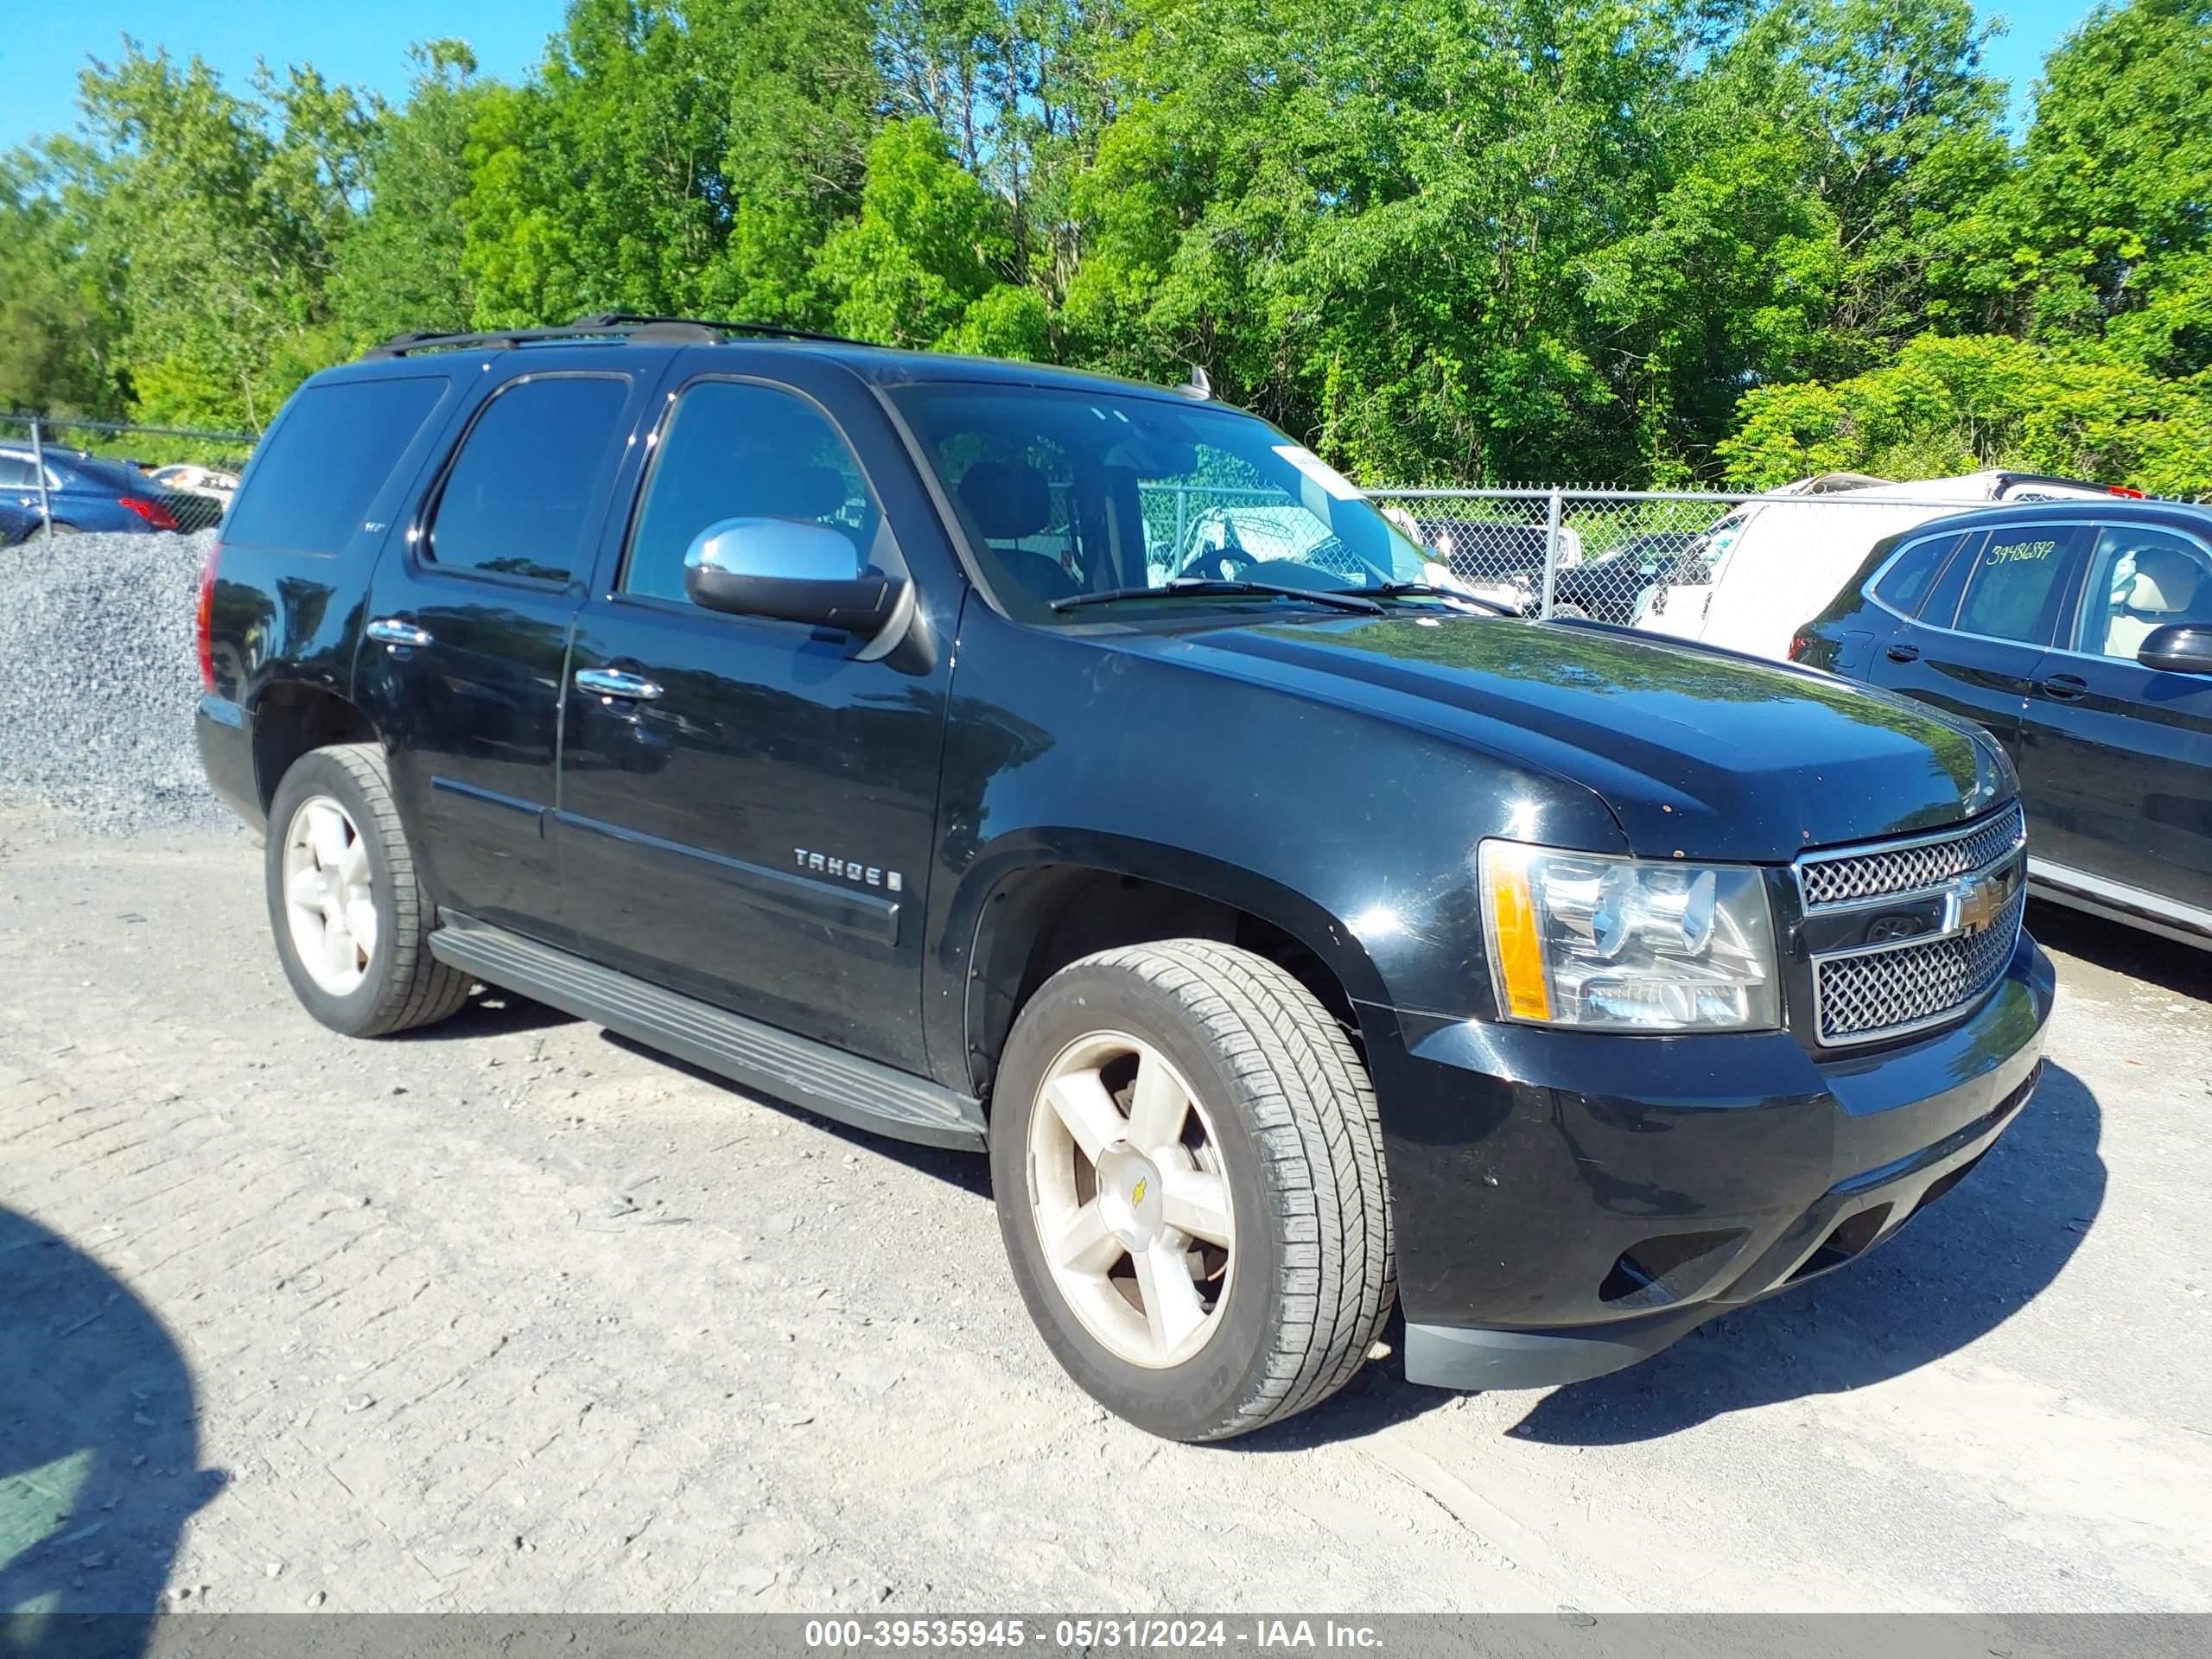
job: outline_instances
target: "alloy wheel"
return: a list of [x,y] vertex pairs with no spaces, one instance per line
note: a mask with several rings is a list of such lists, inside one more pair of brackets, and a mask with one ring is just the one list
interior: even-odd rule
[[354,821],[335,799],[320,794],[308,798],[295,812],[286,830],[283,870],[286,917],[296,954],[318,987],[335,997],[349,995],[361,984],[375,951],[378,928],[367,848]]
[[1181,1364],[1204,1347],[1223,1319],[1236,1263],[1236,1223],[1220,1142],[1206,1110],[1175,1066],[1153,1045],[1122,1032],[1097,1032],[1076,1039],[1048,1068],[1029,1122],[1029,1183],[1033,1224],[1056,1286],[1087,1332],[1118,1359],[1150,1370]]

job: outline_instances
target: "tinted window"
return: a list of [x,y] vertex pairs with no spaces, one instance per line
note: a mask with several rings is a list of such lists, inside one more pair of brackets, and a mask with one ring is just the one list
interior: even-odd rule
[[2073,650],[2133,662],[2150,633],[2160,626],[2185,623],[2212,623],[2212,556],[2190,538],[2166,530],[2110,524],[2098,533],[2073,639]]
[[2042,643],[2050,639],[2050,626],[2063,583],[2071,532],[2063,527],[2028,527],[1993,531],[1974,563],[1955,626],[1961,631],[1994,639]]
[[232,543],[334,553],[352,539],[375,496],[450,384],[445,377],[411,377],[311,385],[296,395],[257,452],[251,477],[228,514],[223,538]]
[[35,477],[28,459],[0,454],[0,488],[35,487]]
[[626,377],[545,377],[518,382],[498,393],[474,423],[440,493],[427,547],[428,557],[444,567],[563,582],[583,562],[606,502],[605,483],[624,429],[622,416],[629,391]]
[[687,598],[682,576],[685,555],[698,533],[719,521],[737,518],[778,518],[830,525],[853,537],[857,569],[868,563],[878,516],[852,451],[819,410],[793,392],[753,385],[706,381],[684,391],[659,441],[620,586],[626,593],[680,601]]
[[1874,594],[1892,609],[1906,616],[1917,616],[1921,602],[1926,598],[1945,562],[1965,538],[1962,535],[1931,538],[1906,547],[1875,583]]

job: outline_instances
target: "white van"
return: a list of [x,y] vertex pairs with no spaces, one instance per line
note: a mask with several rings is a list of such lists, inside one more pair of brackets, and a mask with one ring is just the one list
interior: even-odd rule
[[1967,507],[2003,501],[2101,498],[2135,493],[2066,480],[1993,470],[1942,480],[1866,483],[1846,488],[1818,488],[1826,480],[1811,480],[1745,502],[1707,533],[1718,543],[1707,582],[1679,582],[1657,594],[1636,626],[1783,660],[1794,632],[1830,601],[1877,541]]

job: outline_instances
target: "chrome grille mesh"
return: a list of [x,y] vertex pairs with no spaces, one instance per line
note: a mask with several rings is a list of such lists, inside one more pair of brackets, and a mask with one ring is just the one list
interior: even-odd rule
[[2025,835],[2021,811],[2017,804],[1962,834],[1886,849],[1878,848],[1808,856],[1798,861],[1797,875],[1808,912],[1936,888],[1954,877],[1993,864],[2022,844]]
[[2003,971],[2020,929],[2025,900],[2024,889],[2009,901],[1991,926],[1982,931],[1866,953],[1827,957],[1815,962],[1820,1039],[1824,1044],[1859,1040],[1935,1020],[1980,995]]

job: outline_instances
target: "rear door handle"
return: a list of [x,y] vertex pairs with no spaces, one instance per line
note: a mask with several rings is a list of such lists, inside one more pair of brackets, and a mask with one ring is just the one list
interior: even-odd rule
[[405,647],[423,647],[433,644],[433,636],[426,630],[400,618],[383,618],[372,620],[365,626],[365,632],[369,639],[390,645]]
[[2088,690],[2087,682],[2080,677],[2069,674],[2050,676],[2039,682],[2037,689],[2049,697],[2062,701],[2072,701],[2083,696]]
[[663,687],[641,675],[613,669],[580,669],[575,674],[575,683],[581,690],[619,699],[648,701],[663,696]]
[[1919,648],[1911,645],[1897,643],[1888,645],[1885,650],[1885,654],[1890,660],[1899,663],[1910,663],[1917,660],[1921,654]]

